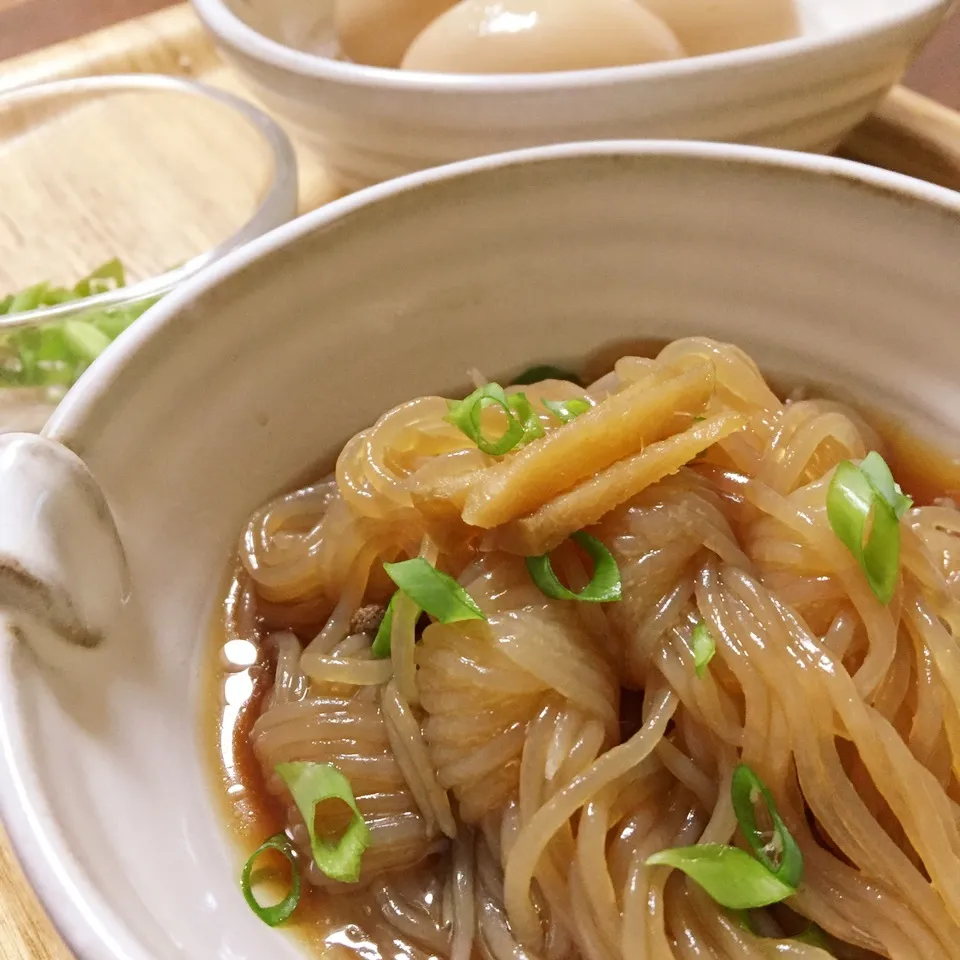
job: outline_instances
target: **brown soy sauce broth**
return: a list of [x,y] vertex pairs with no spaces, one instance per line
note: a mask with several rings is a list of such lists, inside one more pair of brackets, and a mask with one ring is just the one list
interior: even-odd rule
[[[235,873],[238,879],[245,859],[268,837],[284,832],[287,824],[283,804],[267,790],[265,779],[251,743],[250,733],[273,682],[275,658],[265,643],[231,637],[227,626],[237,582],[235,565],[224,578],[221,596],[225,597],[214,620],[203,666],[202,739],[214,777],[214,790],[230,835],[239,850]],[[374,911],[380,911],[368,890],[351,890],[335,896],[304,881],[299,906],[282,928],[304,942],[312,953],[327,960],[382,960],[409,955],[399,945],[387,955],[363,933]],[[257,860],[257,871],[265,867],[266,881],[257,887],[257,897],[280,899],[289,888],[289,870],[282,856],[270,853]],[[319,632],[322,622],[312,631],[304,629],[304,635]],[[431,956],[418,950],[416,960]],[[319,471],[318,476],[326,476],[330,471]]]
[[[237,563],[234,557],[219,594],[226,598],[217,611],[204,652],[201,738],[207,752],[213,787],[229,832],[238,847],[237,877],[244,859],[268,837],[285,830],[284,806],[267,791],[262,772],[248,736],[272,683],[274,664],[271,654],[257,640],[229,639],[227,624]],[[304,881],[300,905],[283,929],[303,940],[317,956],[334,960],[383,960],[407,956],[430,957],[429,953],[418,949],[413,953],[398,939],[387,954],[365,936],[364,929],[378,908],[371,893],[362,889],[334,896]],[[904,426],[895,417],[858,407],[858,411],[883,439],[886,459],[903,490],[920,506],[946,497],[960,504],[960,456],[945,451]],[[600,349],[580,366],[581,381],[591,383],[610,371],[617,360],[625,356],[655,357],[669,340],[646,338],[615,343]],[[772,377],[770,382],[780,397],[788,398],[797,390],[797,384]],[[286,867],[280,857],[263,857],[263,863],[277,870],[278,881],[283,885]],[[302,477],[302,485],[331,475],[331,463]],[[315,634],[324,625],[320,622],[298,625],[295,632],[304,639]],[[808,383],[802,391],[810,397],[837,396],[830,390]],[[624,705],[640,710],[636,695],[625,692]],[[627,709],[623,721],[627,729],[637,722]],[[437,865],[429,862],[423,866],[425,874]]]

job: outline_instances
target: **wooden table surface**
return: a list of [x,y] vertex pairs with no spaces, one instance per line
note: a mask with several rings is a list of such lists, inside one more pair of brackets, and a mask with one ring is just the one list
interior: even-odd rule
[[[0,0],[0,60],[22,55],[52,44],[71,39],[121,21],[170,6],[177,0]],[[71,956],[60,940],[24,882],[18,865],[12,857],[0,826],[0,960],[71,960]],[[960,14],[960,10],[940,30],[908,75],[906,85],[952,108],[960,110]]]
[[[177,0],[0,0],[0,60],[26,53],[50,44],[70,39],[128,18],[135,17],[173,4]],[[960,111],[960,9],[943,27],[908,74],[906,85]]]

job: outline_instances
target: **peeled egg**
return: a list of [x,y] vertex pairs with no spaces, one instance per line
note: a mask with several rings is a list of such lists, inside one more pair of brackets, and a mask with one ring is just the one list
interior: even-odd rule
[[402,69],[451,73],[501,73],[546,72],[626,65],[678,58],[686,53],[672,31],[657,17],[632,0],[462,0],[427,26],[415,39],[402,59]]
[[694,56],[765,44],[797,36],[799,27],[793,0],[638,0],[642,6],[663,20],[674,32],[690,56]]
[[417,35],[432,21],[454,4],[456,0],[336,0],[334,11],[334,24],[341,50],[347,57],[357,63],[385,67],[398,67],[407,48]]

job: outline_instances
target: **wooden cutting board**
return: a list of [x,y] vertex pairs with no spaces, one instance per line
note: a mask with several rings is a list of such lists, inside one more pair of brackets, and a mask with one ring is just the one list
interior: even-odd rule
[[[0,91],[45,80],[109,73],[160,73],[190,77],[249,96],[238,77],[222,62],[188,6],[183,4],[0,64]],[[955,189],[960,189],[960,115],[904,88],[896,88],[875,114],[848,138],[840,153],[849,158],[877,165]],[[70,960],[71,954],[63,944],[23,876],[4,834],[0,831],[0,960]],[[305,212],[333,199],[338,192],[319,158],[293,136],[301,171],[300,210]]]
[[[194,78],[253,99],[239,78],[220,58],[188,5],[184,3],[16,59],[0,62],[0,91],[45,80],[108,73],[160,73]],[[875,114],[849,137],[840,154],[960,190],[960,114],[900,86],[890,94]],[[301,173],[300,208],[303,213],[337,197],[337,189],[314,151],[300,143],[291,130]]]

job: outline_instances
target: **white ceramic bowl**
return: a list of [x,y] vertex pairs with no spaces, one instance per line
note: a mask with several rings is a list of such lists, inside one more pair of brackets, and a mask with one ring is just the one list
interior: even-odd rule
[[902,75],[910,61],[953,0],[797,0],[803,36],[786,42],[674,62],[554,74],[461,76],[406,72],[361,66],[336,60],[332,21],[333,0],[193,0],[195,9],[220,48],[268,108],[320,148],[334,173],[349,187],[366,185],[420,169],[475,156],[543,144],[616,138],[672,138],[736,142],[820,152],[832,150]]
[[[916,181],[838,160],[731,146],[667,143],[564,146],[478,160],[382,185],[332,204],[251,244],[169,296],[117,342],[79,382],[40,439],[23,435],[0,439],[0,644],[0,810],[32,882],[80,960],[257,960],[297,956],[297,944],[262,925],[244,905],[237,883],[239,857],[218,817],[198,725],[198,665],[235,537],[248,513],[393,405],[412,396],[463,389],[470,366],[500,376],[536,361],[570,362],[615,341],[699,333],[740,342],[771,371],[834,383],[909,419],[960,430],[960,270],[960,195]],[[77,648],[64,635],[100,644]],[[132,599],[119,605],[126,575]]]

